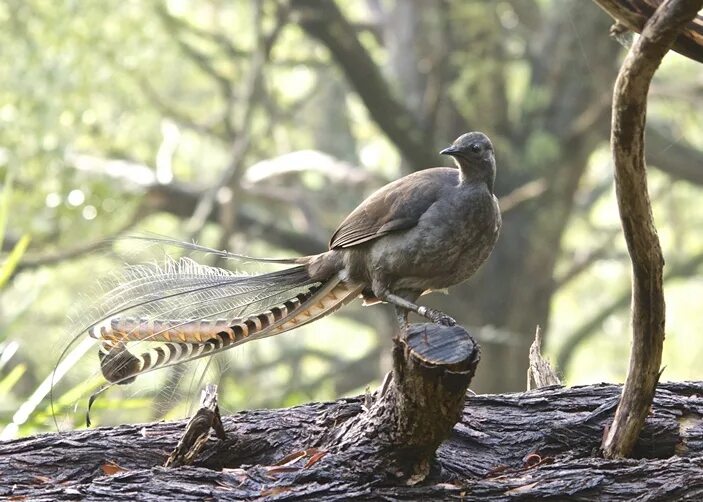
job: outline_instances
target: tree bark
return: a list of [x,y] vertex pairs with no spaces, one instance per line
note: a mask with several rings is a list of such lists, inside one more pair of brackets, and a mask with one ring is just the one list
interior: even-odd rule
[[364,396],[277,410],[245,411],[223,419],[227,441],[210,440],[205,452],[193,467],[170,469],[160,467],[177,443],[185,425],[184,421],[103,428],[37,436],[0,443],[0,496],[43,500],[104,499],[115,500],[192,500],[299,499],[306,497],[318,500],[382,499],[497,500],[520,497],[524,500],[546,497],[586,500],[668,500],[687,497],[693,500],[703,496],[703,388],[701,382],[660,384],[634,453],[637,460],[609,460],[593,457],[617,404],[620,387],[606,384],[569,388],[550,387],[519,394],[469,396],[460,419],[431,462],[429,476],[421,483],[410,487],[405,481],[380,480],[369,474],[362,456],[347,464],[335,461],[340,453],[329,453],[313,464],[310,457],[277,466],[293,452],[319,447],[336,431],[366,412]]

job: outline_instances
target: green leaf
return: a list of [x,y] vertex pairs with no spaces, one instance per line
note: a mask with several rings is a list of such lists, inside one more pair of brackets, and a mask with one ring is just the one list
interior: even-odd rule
[[14,171],[10,168],[6,174],[4,188],[0,201],[0,250],[4,242],[9,206],[14,178]]
[[6,260],[2,264],[0,267],[0,288],[4,287],[6,283],[12,275],[18,264],[25,252],[31,240],[30,235],[24,234],[14,247]]
[[15,385],[26,371],[27,367],[25,363],[21,363],[14,367],[0,382],[0,396],[7,396]]

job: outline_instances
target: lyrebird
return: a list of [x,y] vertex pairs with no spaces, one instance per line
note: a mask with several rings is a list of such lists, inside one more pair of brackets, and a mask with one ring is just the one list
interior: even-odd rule
[[[101,370],[108,383],[127,383],[146,371],[191,360],[236,346],[245,342],[285,332],[318,319],[361,295],[367,304],[385,301],[395,306],[401,324],[406,322],[408,312],[413,311],[435,322],[452,325],[455,321],[445,314],[416,304],[417,298],[424,293],[449,287],[468,279],[486,259],[494,247],[501,225],[500,211],[493,190],[496,171],[493,145],[483,133],[473,132],[462,135],[441,153],[453,157],[457,168],[431,168],[408,175],[381,188],[361,203],[341,224],[331,238],[328,251],[317,255],[285,260],[259,260],[295,264],[291,268],[266,274],[247,276],[217,268],[204,266],[186,258],[160,266],[139,266],[128,268],[121,280],[102,300],[103,315],[87,332],[100,341]],[[142,342],[152,342],[151,348],[145,349]]]

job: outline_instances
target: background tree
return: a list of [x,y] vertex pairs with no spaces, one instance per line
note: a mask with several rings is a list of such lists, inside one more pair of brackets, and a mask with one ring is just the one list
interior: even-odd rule
[[[28,233],[33,242],[2,294],[3,350],[0,360],[0,392],[7,394],[1,416],[28,429],[47,426],[46,392],[36,392],[66,340],[65,314],[78,297],[94,289],[94,278],[126,261],[144,261],[160,254],[152,248],[135,250],[130,242],[97,247],[104,238],[137,232],[155,232],[257,255],[307,254],[322,251],[335,224],[371,190],[407,172],[448,162],[435,154],[464,130],[483,130],[495,141],[499,166],[497,189],[505,215],[502,236],[490,260],[468,284],[427,300],[474,328],[484,351],[473,389],[492,392],[524,389],[528,346],[539,323],[569,383],[623,379],[627,344],[628,266],[618,229],[607,146],[612,84],[624,50],[606,34],[612,21],[592,3],[517,0],[501,2],[403,1],[318,2],[309,0],[246,2],[103,2],[86,5],[8,0],[0,6],[3,84],[0,88],[0,162],[3,174],[14,173],[5,249]],[[694,64],[672,54],[655,78],[650,105],[647,163],[665,171],[651,173],[653,195],[667,263],[669,323],[664,379],[701,377],[693,363],[703,349],[693,338],[702,285],[695,278],[701,263],[699,185],[703,183],[702,122],[693,105],[702,95]],[[358,392],[388,369],[386,327],[392,319],[388,308],[348,309],[300,333],[261,342],[220,359],[222,404],[233,408],[282,405]],[[175,405],[197,384],[197,372],[178,368],[151,383],[161,390],[141,402],[114,391],[97,405],[121,409],[110,418],[130,421],[184,411]],[[86,390],[75,387],[94,368],[97,358],[89,352],[90,369],[74,368],[60,387],[61,408]]]

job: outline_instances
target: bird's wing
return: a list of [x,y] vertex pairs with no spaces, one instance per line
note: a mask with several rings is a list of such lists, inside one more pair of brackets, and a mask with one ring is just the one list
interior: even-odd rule
[[425,212],[438,198],[442,189],[459,184],[459,169],[449,168],[433,168],[417,172],[404,177],[381,188],[375,192],[364,201],[341,223],[330,240],[330,249],[350,247],[369,241],[390,233],[414,227]]

